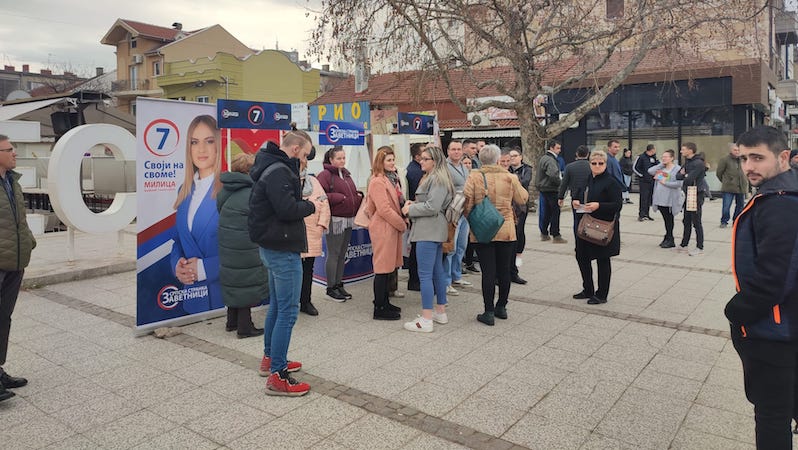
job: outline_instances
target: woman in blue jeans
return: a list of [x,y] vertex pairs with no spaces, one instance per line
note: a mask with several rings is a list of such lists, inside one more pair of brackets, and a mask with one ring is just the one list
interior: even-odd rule
[[[454,188],[446,164],[446,157],[439,147],[428,147],[422,153],[420,163],[422,169],[425,173],[420,182],[415,195],[415,201],[407,201],[401,211],[411,219],[410,241],[416,244],[416,253],[422,300],[422,314],[415,320],[404,324],[405,330],[420,332],[433,332],[433,321],[442,324],[448,323],[448,319],[445,311],[447,282],[442,260],[442,243],[446,241],[448,236],[448,225],[444,212],[454,197]],[[433,310],[433,302],[436,297],[437,304]]]

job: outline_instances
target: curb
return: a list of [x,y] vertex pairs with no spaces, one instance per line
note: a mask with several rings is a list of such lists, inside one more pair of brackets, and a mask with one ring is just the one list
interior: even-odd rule
[[136,270],[136,261],[126,261],[128,262],[117,263],[99,267],[95,267],[60,273],[56,273],[38,276],[23,278],[22,289],[33,289],[42,287],[48,285],[88,279]]

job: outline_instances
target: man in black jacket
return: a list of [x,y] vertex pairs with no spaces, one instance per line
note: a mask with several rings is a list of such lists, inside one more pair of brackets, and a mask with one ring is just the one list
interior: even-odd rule
[[[592,177],[592,174],[588,157],[590,150],[586,145],[580,145],[576,151],[576,159],[567,165],[564,172],[558,195],[558,205],[562,208],[566,192],[570,190],[572,198],[575,192],[583,192]],[[574,210],[572,210],[574,221],[573,227],[575,240],[577,235],[577,227],[582,215]],[[584,199],[571,198],[574,200],[578,200],[584,204]]]
[[652,175],[648,173],[648,169],[658,164],[659,162],[656,157],[656,150],[654,144],[648,144],[645,152],[640,155],[635,162],[633,169],[638,178],[640,198],[639,203],[639,212],[638,221],[650,220],[654,220],[650,215],[650,210],[652,202],[654,183],[654,179]]
[[[408,199],[412,201],[415,200],[415,194],[420,181],[424,174],[420,164],[422,152],[426,149],[426,145],[421,143],[415,143],[410,146],[410,151],[412,160],[408,165],[406,171],[406,175],[408,190]],[[407,263],[409,275],[407,287],[408,291],[420,291],[420,283],[416,255],[416,245],[413,241]]]
[[[685,203],[683,223],[684,229],[682,240],[680,245],[677,249],[678,252],[688,252],[690,256],[703,255],[704,239],[702,220],[702,210],[705,194],[705,181],[706,165],[702,157],[697,154],[697,147],[695,143],[689,142],[685,142],[682,146],[680,151],[681,155],[685,157],[685,165],[676,176],[677,180],[683,180],[682,190],[687,194],[689,186],[696,186],[697,190],[697,209],[694,211],[687,211],[687,203]],[[693,226],[696,231],[696,249],[687,251]]]
[[783,133],[772,127],[760,126],[743,133],[738,140],[742,168],[751,185],[758,188],[757,195],[749,201],[735,223],[733,242],[733,270],[737,292],[726,305],[725,314],[730,321],[732,342],[742,361],[746,396],[754,406],[757,449],[792,449],[790,423],[798,405],[798,304],[798,170],[790,168],[788,143]]
[[[525,245],[525,223],[527,219],[528,212],[527,204],[520,205],[512,204],[515,212],[517,220],[516,225],[516,255],[512,262],[512,267],[511,282],[518,284],[527,284],[527,281],[519,276],[518,265],[522,262],[521,258]],[[509,171],[517,176],[524,189],[528,192],[532,177],[532,168],[523,161],[522,149],[516,146],[511,149],[509,153],[510,157],[510,164]]]
[[312,148],[310,137],[302,131],[290,131],[283,137],[281,147],[269,141],[266,148],[259,151],[250,173],[255,182],[250,199],[249,233],[251,240],[260,246],[260,258],[269,271],[270,304],[264,327],[264,354],[260,369],[262,375],[269,373],[265,392],[270,395],[300,396],[305,394],[311,389],[307,383],[301,383],[292,378],[288,373],[300,370],[302,364],[286,360],[292,329],[298,313],[302,279],[302,267],[300,253],[307,251],[307,240],[303,219],[322,206],[323,198],[315,198],[310,201],[302,200],[299,173],[299,155],[310,153]]

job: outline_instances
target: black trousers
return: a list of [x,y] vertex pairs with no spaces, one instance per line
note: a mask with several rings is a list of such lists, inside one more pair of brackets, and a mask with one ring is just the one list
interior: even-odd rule
[[[516,233],[517,238],[515,246],[515,254],[521,254],[525,247],[526,238],[525,237],[525,224],[528,214],[527,210],[517,214]],[[512,275],[517,277],[519,273],[518,267],[515,262],[515,255],[511,256],[511,267]]]
[[373,303],[375,308],[384,308],[388,304],[389,296],[389,284],[390,272],[385,274],[375,274],[373,281],[373,286],[374,298]]
[[674,217],[669,207],[658,206],[657,207],[663,218],[665,226],[665,239],[673,241],[674,239],[673,233],[674,225]]
[[648,182],[640,180],[639,185],[639,192],[640,196],[639,205],[639,217],[646,217],[650,216],[650,209],[652,204],[653,188],[653,183]]
[[9,341],[11,322],[11,317],[14,310],[24,273],[24,270],[16,271],[4,271],[0,270],[0,367],[5,364],[6,360]]
[[697,211],[686,211],[686,203],[685,203],[683,220],[684,230],[681,243],[681,247],[687,247],[691,237],[692,228],[695,228],[696,232],[696,247],[703,250],[704,244],[704,237],[702,221],[702,209],[705,197],[703,192],[698,192],[697,199]]
[[[509,295],[511,274],[510,269],[511,258],[515,257],[515,241],[508,241],[502,242],[497,241],[485,244],[476,243],[476,249],[482,271],[482,289],[485,312],[493,312],[496,307],[506,307]],[[499,293],[498,300],[494,303],[494,298],[496,290],[496,280],[498,280]]]
[[610,258],[600,258],[596,260],[598,272],[598,290],[595,290],[593,281],[591,260],[577,255],[577,260],[581,275],[583,284],[583,291],[590,296],[594,295],[599,298],[605,300],[608,298],[611,276],[611,265]]
[[302,265],[303,273],[300,300],[300,305],[304,305],[311,302],[311,297],[312,281],[315,257],[302,258]]
[[467,245],[464,255],[463,259],[463,263],[468,266],[468,265],[472,265],[474,262],[475,251],[476,251],[474,243],[469,242]]
[[416,242],[411,243],[411,247],[409,259],[409,266],[408,273],[409,271],[408,285],[408,290],[420,291],[420,281],[418,273],[418,266],[416,256]]
[[226,324],[228,328],[236,328],[238,332],[244,333],[249,331],[254,325],[251,319],[251,307],[245,307],[237,308],[233,307],[228,307],[227,312],[227,319]]
[[541,208],[545,208],[545,210],[541,216],[543,221],[544,222],[539,226],[543,235],[549,234],[554,237],[560,236],[560,230],[559,226],[560,218],[560,208],[558,202],[558,192],[541,192],[540,194],[544,199],[544,205],[540,205]]
[[798,401],[798,343],[742,338],[733,335],[733,344],[741,359],[744,375],[744,385],[747,399],[754,405],[756,440],[757,449],[792,449],[791,419],[796,416]]

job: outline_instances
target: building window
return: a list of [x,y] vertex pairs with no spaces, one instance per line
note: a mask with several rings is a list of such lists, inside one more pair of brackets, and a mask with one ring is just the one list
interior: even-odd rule
[[611,19],[622,18],[624,14],[624,0],[606,0],[606,15],[607,19]]
[[209,103],[210,97],[208,96],[197,96],[196,99],[197,102],[204,103]]
[[130,89],[132,90],[136,90],[138,86],[138,67],[136,66],[130,66]]
[[137,42],[136,37],[131,37],[130,40],[130,48],[133,49],[137,47]]
[[153,63],[153,75],[156,76],[160,75],[161,73],[161,65],[160,61],[157,61]]

